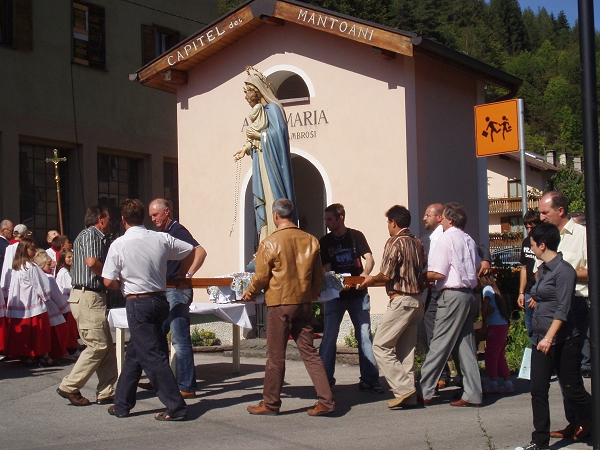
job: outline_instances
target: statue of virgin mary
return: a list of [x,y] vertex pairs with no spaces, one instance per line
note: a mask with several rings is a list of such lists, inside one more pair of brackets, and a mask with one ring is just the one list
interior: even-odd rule
[[[244,155],[249,154],[252,158],[252,188],[256,227],[259,238],[259,242],[272,233],[276,228],[273,222],[272,205],[275,200],[282,198],[289,199],[295,205],[295,199],[288,130],[284,110],[276,95],[274,87],[264,75],[252,67],[247,67],[248,76],[245,81],[244,88],[246,99],[252,108],[249,118],[250,123],[246,130],[247,140],[244,145],[234,156],[235,160],[241,159]],[[294,223],[298,223],[297,211],[295,209],[293,219]]]

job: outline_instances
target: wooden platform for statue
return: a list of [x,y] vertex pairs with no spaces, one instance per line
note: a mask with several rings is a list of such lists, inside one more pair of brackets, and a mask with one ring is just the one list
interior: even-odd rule
[[[233,277],[213,277],[211,278],[175,278],[167,280],[167,287],[170,288],[182,287],[184,286],[188,288],[206,288],[210,286],[230,286],[233,281]],[[364,277],[358,276],[344,277],[344,284],[350,286],[354,286],[358,285],[364,281]],[[377,283],[372,286],[378,287],[385,286],[385,283]]]

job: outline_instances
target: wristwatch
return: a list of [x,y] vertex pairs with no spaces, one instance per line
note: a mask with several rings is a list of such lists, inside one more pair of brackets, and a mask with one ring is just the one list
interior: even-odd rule
[[192,278],[192,274],[189,272],[186,273],[186,278]]

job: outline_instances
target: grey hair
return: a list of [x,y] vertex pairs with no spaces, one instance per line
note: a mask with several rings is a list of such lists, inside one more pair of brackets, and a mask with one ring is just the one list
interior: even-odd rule
[[84,219],[84,224],[86,228],[96,225],[99,221],[99,219],[104,217],[108,215],[108,213],[106,209],[100,206],[95,205],[88,208],[86,211]]
[[6,219],[5,219],[0,222],[0,229],[5,229],[9,228],[7,227],[8,223],[12,223],[10,220]]
[[583,212],[577,211],[579,212],[574,212],[570,215],[573,220],[577,223],[581,225],[586,225],[586,216],[585,212]]
[[467,221],[467,214],[466,210],[463,205],[456,202],[449,202],[444,205],[444,211],[443,213],[446,218],[452,221],[452,226],[460,229],[464,231]]
[[290,200],[283,198],[276,200],[273,204],[272,209],[274,213],[277,213],[280,218],[288,219],[292,219],[293,215],[294,207],[293,203]]
[[152,200],[149,205],[155,205],[161,209],[164,210],[168,207],[171,212],[173,211],[173,206],[171,201],[165,198],[159,198]]

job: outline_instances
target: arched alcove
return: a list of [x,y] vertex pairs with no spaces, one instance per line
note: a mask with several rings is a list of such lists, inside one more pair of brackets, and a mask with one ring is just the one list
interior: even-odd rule
[[282,104],[302,102],[309,102],[311,97],[315,96],[314,86],[306,73],[300,68],[290,65],[278,65],[266,70],[264,74],[266,75],[276,88],[278,97]]
[[[294,186],[296,197],[296,207],[298,212],[300,228],[318,238],[322,237],[325,233],[325,229],[323,217],[323,211],[331,197],[329,181],[320,164],[311,157],[296,149],[292,149],[292,168],[294,180]],[[244,193],[243,202],[239,205],[244,210],[239,212],[243,221],[240,225],[241,229],[240,255],[242,269],[252,259],[257,247],[257,241],[254,214],[251,171],[249,171],[243,181],[242,188]]]

